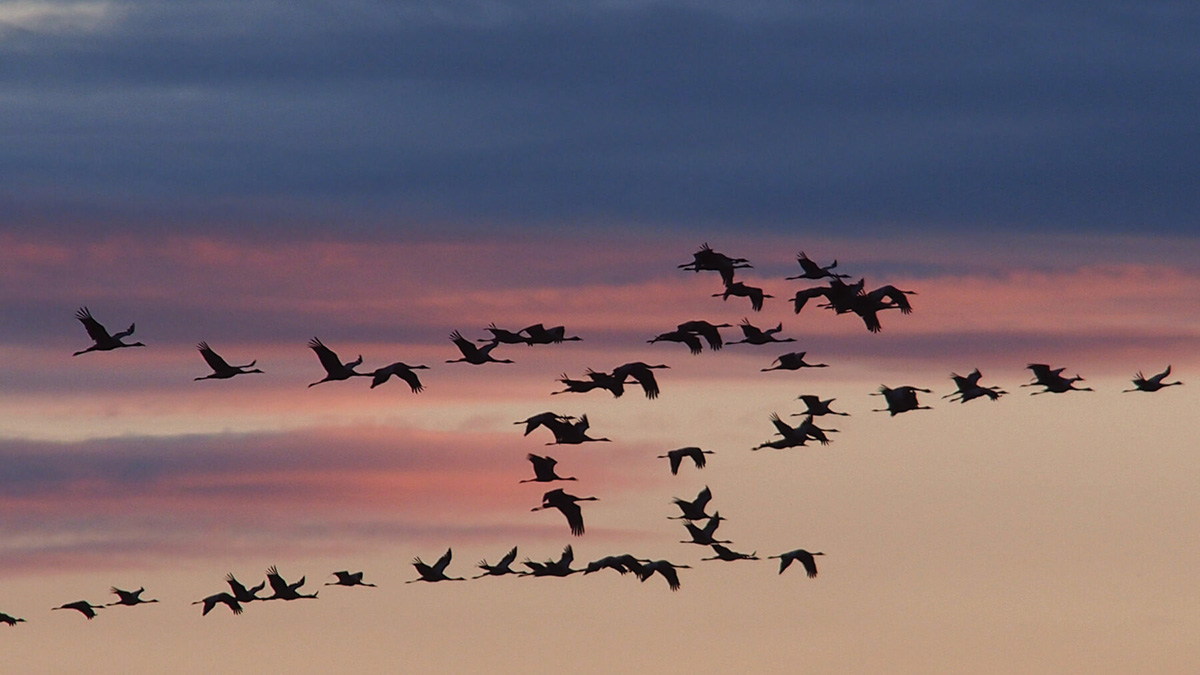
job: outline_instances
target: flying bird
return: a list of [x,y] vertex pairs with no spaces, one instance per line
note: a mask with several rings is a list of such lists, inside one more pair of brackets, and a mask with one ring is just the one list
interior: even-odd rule
[[414,583],[420,581],[431,582],[461,580],[466,580],[462,577],[449,577],[445,574],[445,570],[452,558],[452,551],[449,547],[446,552],[432,566],[424,563],[419,556],[413,559],[412,564],[419,574],[419,578],[407,581],[406,583]]
[[521,331],[514,332],[504,329],[498,328],[495,323],[491,323],[486,330],[492,333],[492,338],[477,339],[477,342],[487,343],[488,342],[497,342],[505,344],[530,344],[525,336],[519,334]]
[[637,570],[639,580],[643,582],[656,572],[666,580],[671,591],[679,591],[680,585],[676,569],[690,569],[689,565],[677,565],[665,560],[658,560],[643,564],[640,570]]
[[838,263],[836,259],[831,262],[828,266],[821,266],[813,261],[802,251],[797,256],[797,261],[802,270],[802,274],[790,277],[786,277],[787,280],[810,279],[814,280],[828,277],[833,278],[844,278],[849,275],[834,273],[831,270],[837,267]]
[[477,579],[486,576],[501,576],[511,574],[520,576],[527,574],[527,572],[510,569],[517,555],[517,548],[515,545],[509,552],[505,554],[497,564],[493,565],[488,564],[486,559],[480,561],[477,566],[480,569],[484,570],[484,573],[473,578]]
[[346,380],[355,376],[371,376],[366,373],[359,373],[354,370],[363,360],[361,354],[354,361],[343,363],[335,352],[330,349],[317,337],[313,337],[307,345],[314,351],[326,373],[325,377],[307,386],[312,387],[325,382]]
[[529,479],[522,480],[518,483],[537,482],[570,481],[578,480],[574,477],[562,477],[557,475],[555,469],[557,462],[554,458],[547,456],[541,456],[530,453],[526,458],[531,462],[536,477]]
[[676,266],[680,269],[695,271],[719,271],[722,281],[727,285],[732,283],[736,269],[752,267],[745,258],[733,258],[717,252],[705,242],[698,251],[694,253],[692,262]]
[[301,594],[298,590],[305,582],[305,577],[302,576],[296,583],[288,583],[279,573],[276,566],[272,565],[266,572],[268,582],[274,592],[272,596],[265,598],[265,600],[282,600],[289,601],[297,599],[311,599],[317,597],[317,592],[310,594]]
[[324,585],[328,586],[332,585],[345,586],[359,586],[376,587],[376,585],[371,583],[367,583],[363,581],[364,573],[361,571],[352,573],[348,571],[337,571],[332,573],[336,577],[336,581],[332,582],[328,582]]
[[750,298],[751,303],[751,307],[753,311],[761,311],[765,298],[773,298],[774,296],[764,293],[763,289],[757,287],[749,286],[741,282],[726,283],[725,290],[721,293],[713,294],[712,297],[720,297],[726,301],[730,296]]
[[144,587],[140,588],[135,591],[128,591],[120,589],[116,587],[111,587],[110,592],[118,596],[118,600],[105,606],[112,606],[119,605],[132,606],[140,604],[154,603],[159,602],[156,598],[147,600],[140,597],[144,591]]
[[684,344],[688,347],[691,354],[695,355],[700,354],[703,350],[703,346],[697,333],[676,328],[676,330],[662,333],[649,340],[651,344],[662,341],[676,342]]
[[679,498],[674,498],[673,503],[680,508],[682,515],[677,517],[670,517],[673,519],[679,519],[692,521],[710,519],[713,517],[706,513],[706,507],[712,497],[711,490],[707,486],[700,491],[695,499],[690,501]]
[[736,552],[718,543],[709,544],[715,553],[714,557],[701,558],[702,561],[720,560],[725,561],[748,560],[760,560],[756,555],[756,551],[748,554]]
[[615,368],[612,372],[612,377],[618,381],[624,383],[630,378],[637,382],[642,388],[647,399],[656,399],[660,392],[659,386],[653,373],[653,369],[666,369],[670,367],[663,364],[651,365],[641,362],[630,362]]
[[721,521],[725,519],[719,515],[719,510],[710,518],[703,528],[697,526],[692,522],[685,522],[684,526],[692,538],[691,540],[680,540],[680,543],[688,543],[702,545],[706,546],[714,544],[732,543],[731,541],[725,540],[717,540],[714,538],[715,532]]
[[522,563],[530,569],[531,576],[546,576],[565,577],[585,570],[575,569],[569,567],[575,558],[571,545],[566,545],[558,561],[548,560],[544,562],[537,562],[527,559]]
[[1169,364],[1166,369],[1162,372],[1147,379],[1140,370],[1132,381],[1134,388],[1122,391],[1125,393],[1136,391],[1155,392],[1166,387],[1171,386],[1182,385],[1182,381],[1168,382],[1163,380],[1171,374],[1171,367]]
[[228,379],[240,374],[263,373],[261,369],[251,368],[256,364],[256,360],[242,366],[232,366],[208,346],[208,342],[200,342],[197,347],[205,361],[214,372],[209,375],[194,378],[194,381],[209,379]]
[[782,325],[780,322],[775,328],[765,329],[760,329],[749,322],[745,317],[739,325],[745,337],[741,340],[727,342],[727,344],[738,344],[743,343],[755,345],[762,345],[774,342],[794,342],[795,338],[776,338],[775,335],[782,331]]
[[371,373],[372,381],[370,388],[374,388],[386,382],[390,377],[394,376],[405,381],[410,386],[412,393],[420,393],[424,387],[414,370],[419,369],[429,369],[423,365],[409,365],[402,362],[397,362],[385,367],[377,369]]
[[11,626],[15,626],[19,622],[25,622],[25,619],[21,618],[14,617],[6,613],[0,612],[0,623],[4,623]]
[[994,386],[986,387],[979,384],[982,374],[976,367],[968,376],[961,376],[956,373],[951,373],[951,378],[955,383],[958,390],[941,398],[955,400],[963,403],[977,398],[984,397],[994,401],[1008,392]]
[[639,559],[630,554],[624,554],[615,556],[607,556],[591,562],[587,564],[583,572],[585,575],[599,571],[603,569],[612,569],[624,575],[630,572],[638,573],[642,567],[643,559]]
[[544,426],[549,429],[553,430],[553,425],[559,423],[568,423],[573,421],[577,418],[570,416],[566,416],[551,412],[545,412],[530,417],[525,420],[514,422],[514,424],[519,425],[524,424],[526,427],[523,435],[526,436],[539,427]]
[[479,348],[464,337],[456,330],[450,334],[450,338],[458,348],[462,355],[460,359],[447,360],[446,363],[466,362],[475,365],[481,365],[487,363],[515,363],[507,359],[497,359],[491,356],[490,352],[500,343],[496,341],[492,341]]
[[591,427],[586,413],[577,420],[569,421],[557,421],[553,420],[541,423],[553,433],[555,441],[546,445],[565,444],[573,445],[588,442],[612,442],[607,438],[592,438],[585,433]]
[[122,342],[122,338],[132,335],[135,329],[135,324],[131,324],[127,330],[110,335],[103,325],[94,319],[88,308],[84,306],[77,311],[75,316],[84,326],[89,336],[94,342],[92,346],[74,353],[75,356],[94,351],[106,351],[128,347],[145,347],[143,343],[139,342],[129,343]]
[[808,408],[803,412],[794,414],[791,416],[802,416],[806,415],[815,416],[821,416],[829,414],[843,416],[849,416],[849,413],[832,411],[829,404],[836,400],[834,398],[822,400],[816,395],[805,394],[798,397],[798,400],[803,400]]
[[[255,586],[248,588],[238,581],[232,573],[228,573],[225,578],[233,593],[232,597],[239,603],[247,603],[252,601],[265,600],[257,595],[258,592],[263,590],[266,585],[266,580]],[[234,613],[241,613],[239,611]]]
[[783,573],[793,561],[798,561],[805,569],[808,577],[813,578],[817,576],[817,571],[814,556],[821,555],[825,555],[821,552],[809,552],[803,549],[792,550],[779,555],[769,556],[767,558],[776,558],[780,559],[779,575]]
[[535,511],[553,508],[557,509],[563,514],[567,521],[572,535],[579,536],[584,534],[584,526],[581,509],[577,502],[584,501],[595,501],[599,499],[593,496],[580,497],[566,493],[561,489],[557,489],[544,493],[541,505],[530,510]]
[[878,391],[871,394],[884,396],[887,407],[883,409],[874,409],[875,413],[886,411],[892,416],[914,410],[932,409],[928,406],[921,406],[918,402],[917,392],[931,393],[931,390],[908,386],[892,388],[882,385]]
[[797,427],[793,427],[782,420],[777,413],[772,413],[771,420],[781,438],[774,440],[767,441],[751,449],[754,450],[766,448],[780,449],[806,446],[808,440],[815,440],[824,445],[828,445],[830,441],[826,434],[839,431],[835,429],[823,429],[814,424],[812,415],[806,416]]
[[537,323],[520,330],[528,336],[525,340],[526,344],[531,346],[537,344],[559,344],[565,341],[581,341],[583,338],[576,336],[565,336],[565,326],[558,326],[549,328],[545,328],[541,323]]
[[1089,387],[1075,387],[1074,383],[1085,379],[1078,375],[1069,378],[1062,375],[1065,368],[1052,369],[1046,364],[1029,364],[1025,367],[1034,374],[1034,381],[1019,386],[1040,386],[1044,387],[1043,391],[1034,392],[1030,395],[1049,393],[1064,393],[1068,391],[1094,391]]
[[821,363],[817,364],[810,364],[804,361],[806,353],[805,351],[782,354],[773,361],[771,367],[760,369],[763,373],[774,370],[798,370],[802,368],[821,368],[828,367],[828,364]]
[[78,611],[82,614],[89,620],[93,619],[96,615],[95,610],[104,608],[100,605],[93,605],[85,600],[80,600],[74,602],[68,603],[61,606],[52,608],[52,610],[66,609],[70,609]]
[[716,351],[721,349],[724,343],[719,331],[720,328],[729,328],[733,325],[725,323],[714,324],[701,320],[693,320],[682,323],[677,326],[677,330],[691,332],[703,338],[711,350]]
[[226,592],[220,592],[190,604],[203,604],[202,612],[202,616],[206,616],[218,603],[224,604],[236,615],[242,614],[243,609],[237,599],[233,596]]
[[705,454],[716,454],[712,451],[707,451],[695,446],[690,446],[669,451],[664,455],[657,456],[657,458],[668,458],[672,475],[677,475],[681,462],[686,458],[690,458],[697,469],[703,469],[706,465]]

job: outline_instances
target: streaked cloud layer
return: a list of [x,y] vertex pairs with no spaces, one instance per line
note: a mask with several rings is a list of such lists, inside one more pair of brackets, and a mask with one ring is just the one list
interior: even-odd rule
[[878,232],[891,228],[1012,227],[1138,232],[1146,225],[1185,233],[1200,210],[1193,184],[1200,152],[1192,118],[1200,88],[1200,58],[1193,47],[1200,11],[1178,1],[1125,4],[1057,3],[1047,6],[842,3],[629,2],[571,5],[543,2],[347,2],[332,7],[272,2],[169,3],[132,0],[118,3],[18,3],[0,40],[0,112],[8,120],[0,198],[7,226],[51,225],[80,231],[102,221],[155,229],[181,223],[318,230],[333,225],[356,233],[436,223],[472,230],[486,223],[543,227],[562,222],[738,224],[773,230],[800,223]]

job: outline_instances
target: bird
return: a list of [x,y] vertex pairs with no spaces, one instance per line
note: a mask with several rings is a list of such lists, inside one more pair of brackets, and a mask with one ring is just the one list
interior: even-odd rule
[[225,604],[235,615],[239,615],[243,613],[243,609],[237,598],[226,592],[221,592],[202,599],[190,604],[203,604],[202,616],[207,615],[218,603]]
[[697,526],[692,522],[685,522],[684,525],[692,539],[690,540],[680,540],[680,543],[689,543],[701,545],[709,545],[733,542],[726,540],[715,540],[714,535],[720,523],[724,518],[720,516],[719,511],[710,518],[703,528]]
[[157,599],[144,600],[139,596],[145,591],[144,586],[135,591],[126,591],[115,587],[111,587],[110,592],[117,595],[119,599],[115,602],[111,603],[105,606],[125,605],[132,606],[140,604],[154,603],[159,602]]
[[530,344],[525,336],[520,335],[521,331],[515,332],[498,328],[495,323],[491,323],[486,330],[492,333],[492,338],[477,339],[477,342],[497,342],[505,344]]
[[1169,386],[1183,385],[1182,381],[1168,382],[1163,380],[1171,374],[1171,367],[1169,364],[1166,369],[1162,372],[1149,378],[1145,378],[1141,371],[1138,372],[1133,380],[1134,388],[1125,390],[1121,393],[1126,393],[1135,391],[1154,392]]
[[544,493],[541,505],[530,510],[535,511],[553,508],[557,509],[563,514],[567,521],[572,535],[579,536],[584,534],[584,526],[581,509],[577,503],[581,501],[599,501],[595,496],[580,497],[566,493],[561,489],[557,489]]
[[832,411],[829,404],[836,400],[835,398],[825,400],[821,400],[818,396],[809,394],[798,396],[798,400],[803,400],[808,408],[803,412],[794,414],[791,416],[801,416],[805,415],[816,416],[822,416],[827,414],[843,416],[849,416],[849,413]]
[[266,580],[255,586],[248,588],[238,581],[232,573],[228,573],[225,578],[233,593],[232,597],[239,603],[247,603],[253,601],[267,599],[256,596],[258,592],[264,589],[266,585]]
[[849,275],[835,273],[830,270],[837,267],[838,263],[836,259],[828,266],[821,266],[813,261],[802,251],[797,254],[797,261],[802,269],[802,274],[790,277],[786,277],[787,280],[808,279],[819,279],[828,277],[837,278],[844,278]]
[[449,547],[446,552],[432,566],[424,563],[419,556],[413,559],[412,564],[419,574],[419,578],[407,581],[406,583],[414,583],[419,581],[432,582],[444,581],[465,580],[463,577],[449,577],[445,574],[445,570],[452,558],[452,551]]
[[583,572],[585,575],[599,571],[603,569],[614,569],[622,575],[632,572],[636,573],[641,570],[644,560],[637,558],[631,554],[623,554],[615,556],[607,556],[591,562],[587,564]]
[[922,406],[918,404],[917,392],[931,393],[931,390],[908,386],[903,386],[892,389],[882,384],[878,392],[873,392],[872,395],[883,395],[888,406],[883,409],[874,409],[875,412],[889,412],[890,417],[907,411],[932,409],[928,406]]
[[95,610],[104,608],[100,605],[93,605],[85,600],[81,600],[68,603],[61,606],[52,608],[52,610],[67,609],[72,609],[80,612],[89,620],[93,619],[96,615]]
[[672,475],[677,475],[680,465],[684,458],[691,458],[694,464],[697,469],[703,469],[706,465],[705,454],[716,454],[712,451],[702,450],[700,447],[690,446],[669,451],[664,455],[657,456],[657,458],[668,458]]
[[956,373],[951,373],[951,378],[955,383],[958,390],[941,398],[955,400],[963,403],[981,397],[986,397],[993,401],[1008,393],[996,386],[986,387],[979,384],[981,373],[976,367],[968,376],[961,376]]
[[806,416],[799,426],[793,427],[784,422],[777,413],[772,413],[771,420],[781,438],[776,440],[767,441],[751,449],[756,450],[768,448],[780,449],[805,446],[808,440],[816,440],[823,445],[829,444],[829,440],[826,434],[839,431],[835,429],[823,429],[816,426],[811,415]]
[[88,308],[84,306],[77,311],[75,316],[84,326],[89,336],[95,342],[92,346],[73,353],[74,357],[91,351],[106,351],[128,347],[146,347],[142,342],[127,343],[122,342],[122,338],[132,335],[135,329],[135,324],[131,324],[127,330],[110,335],[103,325],[94,319]]
[[660,389],[653,373],[653,369],[666,369],[670,367],[663,364],[651,365],[641,362],[632,362],[621,365],[612,371],[613,378],[623,383],[632,378],[641,386],[647,399],[655,399],[660,395]]
[[552,421],[543,424],[554,434],[555,441],[546,445],[567,444],[580,444],[586,442],[612,442],[607,438],[593,438],[587,435],[586,431],[591,427],[586,414],[574,421]]
[[720,297],[725,301],[731,296],[750,298],[751,303],[751,307],[753,311],[761,311],[765,298],[774,298],[769,294],[765,294],[762,288],[749,286],[741,282],[726,283],[725,290],[721,293],[712,294],[712,297]]
[[4,623],[11,626],[15,626],[19,622],[25,622],[25,619],[15,617],[3,612],[0,612],[0,623]]
[[210,375],[194,378],[194,381],[209,379],[228,379],[240,374],[261,373],[265,372],[256,368],[250,369],[256,364],[256,360],[241,366],[232,366],[208,346],[208,342],[201,342],[196,346],[204,359],[213,371]]
[[1065,368],[1052,369],[1046,364],[1028,364],[1026,368],[1031,370],[1034,376],[1034,381],[1019,386],[1040,386],[1045,387],[1043,391],[1034,392],[1030,395],[1049,393],[1064,393],[1068,391],[1094,391],[1089,387],[1075,387],[1074,383],[1085,379],[1077,374],[1069,378],[1062,375]]
[[501,576],[509,574],[514,574],[520,576],[528,573],[510,568],[517,555],[517,548],[515,545],[510,551],[505,554],[497,564],[493,565],[489,565],[485,559],[480,561],[477,565],[478,568],[484,570],[484,573],[473,578],[477,579],[486,576]]
[[476,365],[481,365],[487,363],[515,363],[507,359],[496,359],[489,354],[500,342],[492,341],[480,347],[463,337],[459,331],[455,330],[449,336],[462,354],[462,358],[445,361],[448,363],[464,362]]
[[725,561],[748,560],[760,560],[756,555],[756,551],[748,554],[733,551],[718,543],[709,544],[715,553],[714,557],[705,558],[701,558],[702,561],[719,560]]
[[569,423],[577,418],[570,416],[566,416],[551,412],[544,412],[530,417],[525,420],[514,422],[514,424],[519,425],[524,424],[526,427],[523,435],[526,436],[536,429],[542,426],[552,430],[554,424]]
[[647,562],[637,572],[639,580],[643,582],[656,572],[666,580],[671,591],[679,591],[680,585],[676,569],[690,569],[689,565],[677,565],[665,560],[655,560],[657,561]]
[[693,320],[682,323],[677,326],[677,330],[690,332],[704,338],[710,349],[714,351],[720,350],[724,344],[719,329],[733,327],[728,323],[714,324],[701,320]]
[[693,256],[693,262],[678,265],[677,268],[699,272],[703,270],[719,272],[723,282],[727,285],[732,283],[736,269],[753,267],[745,258],[733,258],[717,252],[710,247],[706,241]]
[[305,577],[302,576],[296,583],[288,583],[279,573],[276,566],[272,565],[266,572],[268,582],[274,592],[272,596],[263,599],[266,600],[283,600],[288,601],[298,599],[311,599],[317,597],[317,592],[310,594],[300,594],[297,589],[305,583]]
[[337,354],[326,346],[319,338],[313,337],[307,345],[315,352],[326,373],[324,378],[307,386],[311,387],[325,382],[346,380],[355,376],[371,376],[366,373],[359,373],[354,370],[363,360],[361,354],[353,361],[343,364]]
[[356,586],[376,587],[376,585],[371,583],[367,583],[363,581],[364,573],[361,571],[352,573],[348,571],[337,571],[332,573],[337,579],[333,582],[328,582],[323,585]]
[[420,393],[424,387],[414,370],[419,369],[429,369],[424,365],[409,365],[402,362],[397,362],[388,366],[377,369],[371,373],[372,381],[370,388],[374,388],[386,382],[390,377],[394,376],[405,381],[410,387],[413,393]]
[[678,342],[688,346],[690,353],[694,355],[699,354],[703,351],[703,346],[697,333],[676,328],[676,330],[662,333],[647,341],[651,344],[662,341]]
[[588,369],[587,374],[589,379],[583,380],[571,378],[564,373],[556,380],[563,384],[566,388],[560,391],[551,392],[552,395],[568,393],[587,393],[596,389],[607,389],[618,398],[623,392],[623,383],[614,391],[616,384],[610,375]]
[[566,545],[557,561],[549,560],[542,562],[536,562],[526,558],[522,563],[530,569],[530,576],[548,576],[565,577],[585,570],[575,569],[569,567],[575,558],[571,545]]
[[519,483],[536,482],[571,481],[578,480],[574,477],[561,477],[556,474],[555,469],[557,462],[554,458],[547,456],[541,456],[530,453],[526,457],[532,464],[535,474],[534,478],[519,481]]
[[528,336],[525,340],[526,344],[531,346],[537,344],[559,344],[565,341],[580,341],[583,339],[578,336],[565,336],[565,326],[558,326],[546,329],[540,322],[524,328],[520,332],[524,333]]
[[680,519],[692,521],[707,519],[714,517],[706,513],[705,509],[712,497],[711,489],[706,486],[698,494],[694,500],[690,501],[679,498],[674,498],[673,503],[680,508],[682,515],[677,517],[670,517],[673,519]]
[[803,549],[799,549],[767,557],[780,559],[779,575],[783,573],[793,561],[798,561],[805,569],[808,577],[813,578],[817,576],[817,571],[814,556],[825,554],[821,552],[809,552]]
[[774,370],[798,370],[805,367],[814,368],[821,368],[828,367],[828,364],[821,363],[817,364],[810,364],[804,361],[807,352],[802,351],[783,354],[776,358],[772,363],[772,367],[760,369],[763,373]]
[[745,337],[741,340],[727,342],[727,344],[738,344],[742,343],[756,345],[761,345],[773,342],[794,342],[795,338],[777,338],[774,336],[782,330],[782,325],[780,322],[775,328],[765,329],[760,329],[749,322],[745,317],[739,325]]

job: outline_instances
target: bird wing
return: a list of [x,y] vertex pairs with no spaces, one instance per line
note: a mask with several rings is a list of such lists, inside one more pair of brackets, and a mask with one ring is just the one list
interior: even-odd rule
[[683,456],[683,453],[679,450],[672,450],[667,453],[668,459],[669,457],[670,468],[672,475],[677,475]]
[[515,545],[499,562],[495,567],[502,568],[508,568],[513,562],[517,554],[517,548]]
[[572,535],[577,536],[584,534],[584,526],[581,509],[578,504],[571,502],[563,502],[555,505],[565,517],[569,525]]
[[110,340],[112,339],[106,329],[97,321],[93,317],[86,306],[79,309],[76,314],[76,318],[82,322],[89,336],[97,343]]
[[439,574],[443,574],[446,568],[450,562],[452,557],[452,551],[449,547],[446,551],[433,566],[433,571]]
[[308,345],[316,354],[321,364],[327,373],[334,374],[340,372],[344,367],[337,354],[327,347],[318,338],[314,337],[309,341]]

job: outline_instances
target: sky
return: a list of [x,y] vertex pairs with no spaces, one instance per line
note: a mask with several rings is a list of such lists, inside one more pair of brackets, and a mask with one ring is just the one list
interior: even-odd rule
[[[1200,371],[1200,143],[1193,117],[1200,100],[1200,12],[1187,3],[701,2],[17,2],[0,9],[0,497],[0,610],[26,622],[0,628],[8,664],[22,672],[61,672],[85,663],[98,672],[550,672],[758,672],[1063,673],[1187,672],[1200,657],[1195,476],[1195,373]],[[684,564],[679,592],[608,571],[584,576],[417,583],[411,561],[452,551],[451,576],[469,576],[516,545],[519,560],[556,558],[566,544],[585,562],[622,552]],[[884,312],[876,335],[854,317],[792,304],[800,251],[853,277],[912,291],[913,313]],[[823,552],[815,579],[771,561],[701,561],[710,551],[688,543],[671,501],[710,487],[732,549],[765,557],[798,548]],[[379,588],[322,588],[316,601],[250,603],[241,617],[188,604],[224,589],[226,572],[255,584],[269,565],[315,589],[340,569],[362,570]],[[702,351],[647,341],[689,319],[781,328],[795,343]],[[499,345],[494,354],[515,364],[459,364],[450,331],[480,340],[490,324],[513,330],[541,321],[583,339],[552,346]],[[426,365],[421,394],[394,380],[373,390],[362,379],[307,387],[324,375],[307,341],[315,336],[368,371],[396,361]],[[830,445],[753,452],[809,393],[836,398]],[[635,361],[657,364],[662,395],[557,394],[560,379]],[[573,538],[558,512],[531,512],[548,486],[532,483],[527,453],[552,454],[584,503],[585,535]],[[744,298],[721,299],[717,274],[679,270],[703,244],[752,263],[737,278],[771,293],[760,313]],[[544,429],[524,437],[514,422],[544,411],[587,416],[604,443],[552,447]],[[112,332],[132,324],[145,347],[71,356],[91,343],[73,314],[84,305]],[[157,605],[105,608],[95,620],[49,608],[79,599],[110,603],[109,587],[145,588]],[[1031,396],[1029,362],[1063,367],[1096,391]],[[951,374],[973,370],[1008,393],[997,401],[950,402]],[[879,385],[927,387],[926,409],[892,416],[879,411]],[[266,373],[207,382],[197,342]],[[670,473],[661,453],[692,444],[712,451],[707,468]],[[1185,386],[1123,394],[1133,376],[1170,366]],[[829,368],[762,373],[780,353],[803,350]]]

